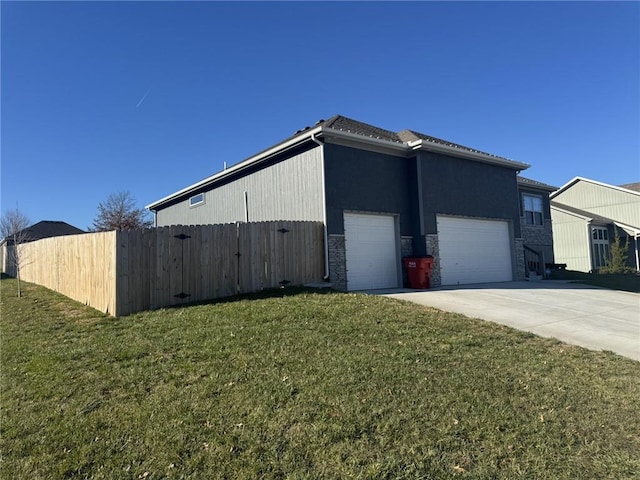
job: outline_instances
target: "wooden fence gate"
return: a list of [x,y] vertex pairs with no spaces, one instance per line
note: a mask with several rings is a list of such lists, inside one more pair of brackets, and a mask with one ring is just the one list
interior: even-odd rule
[[322,223],[290,221],[188,226],[174,226],[130,232],[119,232],[116,252],[118,277],[116,283],[117,296],[116,315],[124,315],[138,311],[259,291],[264,289],[320,281],[323,273],[323,238]]

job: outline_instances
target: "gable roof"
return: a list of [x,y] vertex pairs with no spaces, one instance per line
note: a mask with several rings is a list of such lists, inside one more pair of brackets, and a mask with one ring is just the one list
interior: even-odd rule
[[[44,220],[32,225],[18,232],[20,236],[29,242],[51,237],[68,235],[83,234],[86,232],[63,221],[48,221]],[[11,243],[10,238],[5,238],[3,242]]]
[[320,120],[312,127],[308,126],[295,132],[293,136],[242,161],[228,168],[146,206],[147,209],[156,210],[165,204],[172,203],[211,186],[231,176],[265,161],[279,154],[308,142],[314,142],[320,144],[324,141],[337,139],[362,144],[388,148],[398,151],[401,156],[408,156],[418,150],[431,151],[501,166],[519,171],[526,169],[529,165],[467,147],[434,137],[408,130],[397,133],[339,115],[336,115],[326,120]]
[[640,195],[640,190],[636,190],[628,188],[628,186],[633,186],[639,184],[628,184],[621,186],[616,186],[593,180],[583,177],[578,177],[574,178],[559,189],[550,195],[551,198],[556,197],[576,184],[580,182],[584,182],[589,183],[603,187],[620,191],[633,194],[634,195]]
[[636,235],[640,230],[640,192],[580,177],[576,177],[558,190],[550,195],[551,206],[561,209],[575,216],[581,216],[587,219],[592,219],[600,221],[607,220]]

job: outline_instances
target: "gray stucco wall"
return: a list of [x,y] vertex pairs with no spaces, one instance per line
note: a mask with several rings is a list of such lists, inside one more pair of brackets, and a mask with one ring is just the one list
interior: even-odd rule
[[322,147],[316,147],[260,169],[226,184],[205,191],[205,203],[195,207],[189,207],[189,196],[177,203],[158,211],[156,218],[157,225],[230,223],[238,221],[245,221],[245,192],[247,192],[248,208],[248,220],[253,222],[275,220],[323,221],[322,162]]

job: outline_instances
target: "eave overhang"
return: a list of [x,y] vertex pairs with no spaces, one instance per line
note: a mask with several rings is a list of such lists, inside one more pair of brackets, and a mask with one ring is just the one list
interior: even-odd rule
[[574,185],[580,182],[588,183],[609,189],[626,193],[638,196],[640,196],[640,192],[638,192],[621,187],[604,183],[583,177],[577,176],[568,182],[553,193],[549,196],[552,198],[556,197],[572,187]]
[[408,147],[415,151],[420,150],[444,154],[468,159],[494,165],[510,168],[514,170],[520,171],[530,168],[529,164],[518,162],[504,158],[490,155],[480,152],[476,152],[441,144],[431,142],[420,139],[415,141],[407,143]]

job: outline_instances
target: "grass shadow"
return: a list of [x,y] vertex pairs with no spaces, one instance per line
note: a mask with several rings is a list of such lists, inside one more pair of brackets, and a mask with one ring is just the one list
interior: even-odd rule
[[568,280],[577,283],[591,285],[599,287],[636,293],[640,293],[640,275],[636,273],[626,274],[611,274],[589,273],[567,270],[556,270],[552,272],[550,279],[555,280]]
[[211,305],[231,303],[247,300],[255,300],[290,297],[303,294],[317,294],[322,295],[336,293],[337,291],[332,288],[319,288],[299,286],[287,286],[284,287],[264,289],[258,292],[239,294],[220,298],[190,302],[186,301],[180,304],[162,307],[164,309],[171,309],[195,306]]

